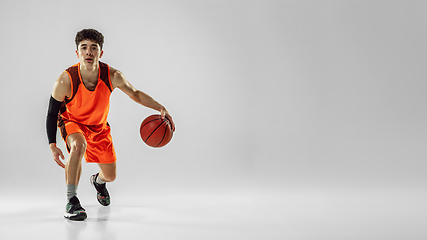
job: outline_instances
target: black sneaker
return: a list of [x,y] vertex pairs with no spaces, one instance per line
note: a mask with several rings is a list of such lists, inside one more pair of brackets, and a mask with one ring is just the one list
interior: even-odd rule
[[84,208],[80,205],[79,199],[75,196],[73,196],[69,201],[66,206],[66,211],[64,215],[64,217],[70,220],[81,221],[86,219],[87,217],[87,215]]
[[97,191],[97,199],[98,201],[101,205],[106,206],[110,205],[110,197],[107,189],[106,188],[106,183],[102,184],[100,184],[96,183],[96,180],[99,174],[99,173],[96,174],[91,176],[90,180],[92,185],[94,186]]

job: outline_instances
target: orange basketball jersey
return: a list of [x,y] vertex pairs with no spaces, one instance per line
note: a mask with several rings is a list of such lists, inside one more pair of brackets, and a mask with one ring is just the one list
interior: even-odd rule
[[99,69],[97,85],[93,91],[88,90],[83,83],[80,71],[80,63],[76,64],[65,70],[65,72],[69,75],[71,82],[71,95],[69,98],[65,98],[64,106],[61,110],[61,117],[64,119],[86,125],[91,125],[106,124],[109,110],[110,101],[110,97],[112,90],[109,65],[99,62]]

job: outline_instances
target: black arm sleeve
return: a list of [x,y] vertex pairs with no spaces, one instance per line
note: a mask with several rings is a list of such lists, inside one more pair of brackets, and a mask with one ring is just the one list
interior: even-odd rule
[[58,114],[63,103],[56,100],[51,96],[48,109],[46,121],[46,127],[47,135],[49,143],[56,143],[57,123],[58,118]]

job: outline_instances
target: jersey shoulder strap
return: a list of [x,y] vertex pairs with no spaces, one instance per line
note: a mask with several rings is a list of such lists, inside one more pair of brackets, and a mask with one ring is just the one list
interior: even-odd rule
[[73,101],[72,100],[76,94],[81,82],[80,80],[79,73],[79,64],[76,64],[72,66],[65,70],[68,74],[70,78],[71,84],[71,90],[72,92],[70,98],[65,98],[65,102],[67,103],[71,101]]
[[101,80],[103,81],[110,91],[111,93],[112,91],[112,86],[110,76],[110,69],[108,64],[101,62],[99,62],[99,69],[100,73],[99,75]]

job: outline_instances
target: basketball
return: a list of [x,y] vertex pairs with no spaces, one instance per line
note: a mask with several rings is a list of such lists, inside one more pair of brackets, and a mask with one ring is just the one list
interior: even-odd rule
[[159,114],[155,114],[148,117],[141,123],[140,130],[140,134],[143,141],[149,146],[157,148],[162,147],[169,143],[172,138],[173,134],[172,127],[170,121],[165,117],[163,120]]

